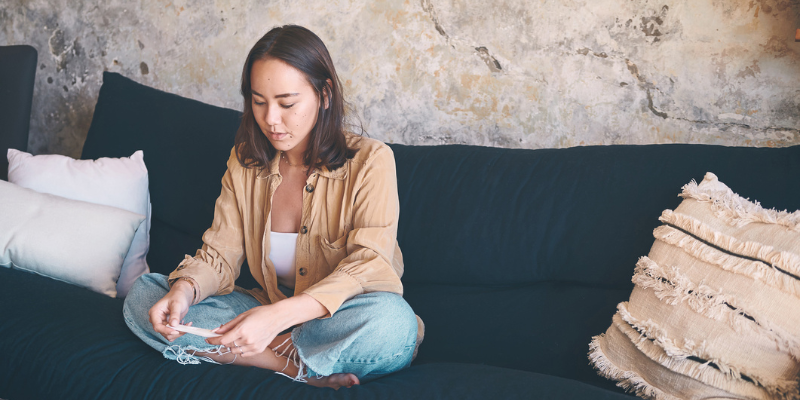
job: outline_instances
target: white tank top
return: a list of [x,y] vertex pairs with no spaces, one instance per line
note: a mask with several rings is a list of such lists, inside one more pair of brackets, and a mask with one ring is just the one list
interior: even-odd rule
[[294,289],[295,285],[295,262],[296,242],[298,234],[294,233],[270,232],[270,251],[269,258],[272,262],[275,268],[278,280],[278,283],[289,288]]

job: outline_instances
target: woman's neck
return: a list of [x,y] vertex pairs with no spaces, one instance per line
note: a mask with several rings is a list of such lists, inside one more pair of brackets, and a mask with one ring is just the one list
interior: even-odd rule
[[281,161],[291,167],[305,167],[303,160],[303,155],[293,155],[287,152],[282,152],[281,155],[282,160]]

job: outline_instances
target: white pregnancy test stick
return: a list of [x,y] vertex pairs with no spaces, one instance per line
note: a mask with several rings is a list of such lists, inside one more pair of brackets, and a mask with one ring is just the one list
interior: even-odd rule
[[207,338],[218,337],[223,335],[212,332],[211,330],[178,324],[173,326],[168,324],[167,326],[175,330]]

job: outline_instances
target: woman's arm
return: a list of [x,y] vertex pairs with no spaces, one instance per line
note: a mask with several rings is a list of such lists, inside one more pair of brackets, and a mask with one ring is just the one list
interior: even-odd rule
[[239,165],[234,148],[228,161],[228,167],[221,181],[221,193],[216,201],[212,225],[202,236],[203,244],[194,257],[187,256],[169,276],[170,285],[174,284],[180,277],[191,277],[197,285],[197,303],[209,296],[228,294],[232,292],[235,280],[238,276],[245,257],[243,224],[238,205],[232,171],[243,167]]
[[326,315],[328,310],[312,297],[306,294],[300,294],[271,304],[252,308],[213,331],[224,336],[206,339],[206,342],[213,345],[223,345],[230,348],[237,348],[236,353],[246,357],[256,355],[265,351],[267,347],[283,330]]
[[167,324],[181,323],[190,306],[211,295],[231,293],[234,283],[244,259],[244,247],[243,226],[236,199],[231,169],[240,167],[233,150],[228,162],[228,168],[223,177],[221,193],[216,202],[212,225],[203,235],[203,244],[194,257],[187,256],[169,276],[170,291],[149,310],[149,317],[154,329],[171,341],[183,334],[167,327]]

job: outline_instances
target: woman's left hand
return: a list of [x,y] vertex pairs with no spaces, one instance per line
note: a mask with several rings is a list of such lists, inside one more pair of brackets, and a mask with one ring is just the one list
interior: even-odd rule
[[223,336],[207,339],[206,342],[213,345],[223,345],[231,349],[234,354],[240,354],[244,357],[256,355],[264,352],[277,335],[284,330],[290,327],[327,314],[328,310],[312,297],[306,294],[301,294],[273,304],[256,307],[245,312],[213,331]]

